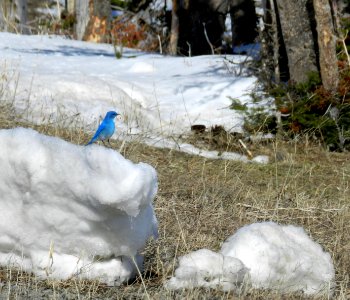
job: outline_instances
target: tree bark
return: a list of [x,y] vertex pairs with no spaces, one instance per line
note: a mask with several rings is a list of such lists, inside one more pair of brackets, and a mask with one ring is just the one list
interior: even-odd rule
[[328,0],[313,0],[314,5],[315,17],[317,24],[318,43],[319,51],[319,60],[321,77],[323,86],[326,90],[334,92],[337,90],[338,84],[338,70],[336,52],[336,39],[332,17],[331,9]]
[[16,18],[19,24],[19,28],[21,33],[26,34],[30,33],[29,32],[29,31],[26,25],[27,25],[27,15],[28,11],[27,0],[17,0],[15,1],[16,5]]
[[67,10],[69,14],[73,14],[75,11],[75,0],[66,0],[67,2]]
[[14,6],[9,0],[5,0],[5,1],[0,2],[0,30],[7,31],[9,31],[10,23],[14,18]]
[[103,43],[108,41],[109,37],[108,33],[111,13],[110,2],[107,0],[76,0],[76,12],[77,16],[76,35],[77,39],[81,40],[99,42]]
[[275,82],[279,85],[281,77],[280,75],[279,54],[280,44],[278,34],[278,27],[276,15],[276,10],[274,0],[269,0],[269,5],[271,12],[271,29],[272,37],[271,37],[273,44],[273,65]]
[[170,42],[169,47],[169,51],[170,55],[175,55],[177,54],[177,50],[179,37],[179,18],[178,14],[179,4],[180,6],[179,0],[173,0],[172,3],[172,8],[171,25]]
[[27,19],[28,13],[27,4],[27,0],[13,0],[15,1],[7,0],[2,0],[0,3],[0,29],[6,31],[10,31],[14,30],[17,32],[26,34],[30,33],[27,27]]
[[277,6],[282,32],[283,39],[286,49],[288,60],[288,67],[291,81],[296,83],[305,82],[308,78],[308,74],[313,71],[318,72],[315,48],[308,10],[307,9],[307,0],[276,0]]

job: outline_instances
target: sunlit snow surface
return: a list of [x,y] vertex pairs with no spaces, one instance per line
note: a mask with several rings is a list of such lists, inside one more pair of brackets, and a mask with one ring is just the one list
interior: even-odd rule
[[32,271],[39,276],[49,276],[66,279],[76,276],[84,278],[97,278],[109,284],[117,284],[131,278],[136,271],[133,259],[142,267],[142,257],[137,255],[151,236],[157,236],[157,222],[152,205],[157,189],[157,175],[152,167],[143,163],[135,164],[125,159],[116,151],[100,146],[94,145],[86,147],[74,145],[57,138],[44,136],[31,129],[16,128],[18,129],[0,130],[0,213],[0,265],[17,267]]
[[[39,123],[49,119],[53,122],[62,115],[71,116],[78,114],[84,124],[88,125],[87,129],[93,131],[97,126],[100,119],[109,110],[115,110],[123,116],[117,123],[117,132],[114,137],[120,139],[131,139],[137,135],[137,139],[152,139],[151,143],[158,147],[163,141],[169,146],[178,136],[189,132],[192,124],[201,124],[206,126],[223,125],[227,131],[242,131],[242,115],[229,108],[232,98],[238,98],[244,104],[251,100],[249,94],[257,82],[255,76],[246,76],[246,69],[239,64],[247,60],[246,56],[232,55],[227,57],[236,64],[231,64],[221,56],[175,57],[146,53],[125,48],[122,59],[116,59],[112,45],[90,43],[71,40],[55,36],[26,36],[0,32],[0,65],[4,74],[16,74],[9,80],[10,94],[7,98],[13,100],[17,110],[30,120]],[[216,158],[237,159],[236,155],[219,156],[214,152],[208,153],[192,148],[190,153]],[[156,145],[155,141],[160,139],[161,143]],[[176,143],[181,146],[181,142]]]

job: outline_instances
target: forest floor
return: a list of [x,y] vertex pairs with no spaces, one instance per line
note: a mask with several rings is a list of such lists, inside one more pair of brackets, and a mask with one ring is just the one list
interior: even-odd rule
[[[150,164],[158,171],[159,190],[154,202],[155,210],[159,223],[159,239],[150,241],[145,250],[145,272],[133,282],[116,287],[109,287],[97,282],[78,279],[63,281],[49,279],[41,280],[30,274],[4,267],[0,268],[0,299],[300,299],[305,297],[301,294],[282,295],[273,291],[250,289],[243,291],[240,295],[216,290],[195,289],[180,291],[167,291],[162,284],[172,276],[177,263],[177,257],[202,248],[218,251],[222,243],[239,228],[247,224],[264,221],[273,221],[283,224],[291,224],[303,227],[312,238],[331,254],[336,272],[336,282],[335,299],[350,299],[350,200],[349,193],[350,171],[350,157],[348,153],[331,153],[305,139],[297,141],[275,141],[265,144],[249,144],[250,150],[270,155],[271,162],[265,165],[224,160],[214,160],[189,155],[172,150],[153,148],[140,143],[125,143],[121,154],[134,162],[142,161]],[[23,122],[14,112],[11,106],[0,106],[0,128],[30,127],[44,134],[57,136],[76,144],[82,144],[89,139],[89,135],[79,128],[65,128],[53,125],[36,125]],[[112,142],[113,148],[120,149],[120,142]]]

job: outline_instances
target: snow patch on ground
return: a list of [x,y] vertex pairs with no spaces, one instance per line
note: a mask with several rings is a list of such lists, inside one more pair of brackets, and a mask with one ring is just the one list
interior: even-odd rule
[[334,279],[335,273],[333,264],[330,254],[324,251],[320,245],[315,242],[308,236],[303,228],[290,225],[279,225],[273,222],[266,222],[250,224],[241,228],[232,236],[225,241],[220,252],[224,255],[240,259],[250,271],[251,280],[254,287],[259,288],[266,288],[277,289],[284,292],[292,292],[302,290],[308,295],[313,295],[321,292],[325,292],[329,293],[334,283]]
[[335,283],[335,271],[330,254],[324,251],[321,246],[308,237],[303,228],[290,225],[279,225],[273,222],[264,222],[247,225],[241,228],[224,242],[220,252],[216,253],[206,249],[195,251],[179,258],[179,266],[176,270],[174,276],[164,285],[170,289],[178,289],[203,286],[213,288],[218,287],[235,290],[245,283],[250,284],[253,288],[273,289],[283,293],[302,291],[307,295],[332,295]]

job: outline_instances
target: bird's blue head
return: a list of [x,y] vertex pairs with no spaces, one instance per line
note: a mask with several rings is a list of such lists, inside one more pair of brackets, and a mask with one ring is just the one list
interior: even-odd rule
[[105,117],[105,119],[113,119],[120,114],[116,113],[118,112],[113,111],[109,111],[109,113],[108,111]]

